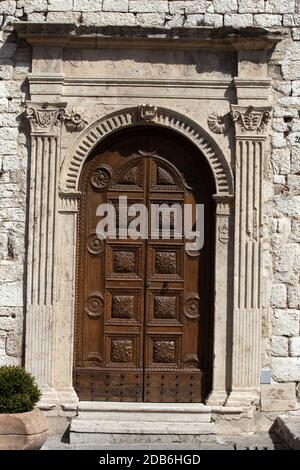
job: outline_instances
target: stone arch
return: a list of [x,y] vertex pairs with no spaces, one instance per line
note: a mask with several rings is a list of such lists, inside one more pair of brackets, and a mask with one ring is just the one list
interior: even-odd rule
[[216,194],[220,196],[228,196],[233,194],[233,176],[230,168],[222,152],[209,134],[194,121],[173,110],[147,105],[143,105],[119,110],[92,123],[82,134],[80,138],[66,156],[61,169],[61,191],[67,193],[73,193],[77,191],[80,174],[84,163],[90,153],[97,144],[105,137],[121,129],[137,125],[155,125],[171,129],[186,137],[196,145],[206,159],[211,169],[215,183],[216,190]]

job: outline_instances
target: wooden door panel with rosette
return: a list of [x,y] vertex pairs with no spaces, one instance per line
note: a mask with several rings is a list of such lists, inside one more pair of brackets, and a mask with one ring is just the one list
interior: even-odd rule
[[[81,178],[82,197],[80,204],[78,232],[75,344],[74,386],[81,399],[90,400],[166,402],[199,402],[205,398],[210,370],[210,347],[211,329],[209,297],[211,286],[210,266],[212,257],[210,242],[194,257],[186,249],[183,224],[184,204],[189,202],[193,207],[199,202],[207,204],[206,213],[211,220],[211,188],[207,181],[194,185],[195,181],[201,181],[202,165],[195,165],[193,149],[184,147],[175,137],[151,127],[124,132],[103,144],[86,163]],[[95,214],[100,203],[111,203],[116,209],[116,228],[127,229],[133,218],[126,219],[119,203],[119,196],[127,198],[128,205],[133,203],[144,204],[148,210],[149,235],[151,235],[151,206],[164,204],[168,209],[174,204],[182,210],[182,221],[178,222],[177,216],[170,210],[160,212],[158,220],[158,230],[147,239],[117,238],[108,237],[105,241],[97,239],[96,228],[99,218]],[[209,240],[213,239],[210,222],[204,232]],[[161,237],[169,221],[170,234]]]

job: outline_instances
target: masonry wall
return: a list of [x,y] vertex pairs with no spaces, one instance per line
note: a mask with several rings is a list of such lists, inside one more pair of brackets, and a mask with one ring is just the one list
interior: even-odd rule
[[28,94],[26,76],[30,72],[31,50],[27,43],[17,39],[10,25],[10,21],[51,22],[74,22],[89,25],[135,25],[165,27],[181,27],[202,26],[219,27],[224,25],[236,27],[257,26],[269,28],[284,28],[289,35],[276,46],[269,61],[269,74],[272,79],[270,94],[270,103],[274,108],[272,135],[272,152],[265,164],[265,224],[264,228],[265,244],[264,268],[267,288],[266,293],[268,306],[263,313],[263,342],[262,367],[271,368],[272,378],[274,382],[289,382],[300,391],[300,312],[299,308],[300,232],[300,0],[294,0],[71,0],[5,0],[0,2],[1,47],[0,52],[0,364],[21,364],[23,354],[24,294],[26,279],[24,272],[24,262],[26,239],[26,217],[27,173],[29,149],[28,134],[22,116],[22,104]]

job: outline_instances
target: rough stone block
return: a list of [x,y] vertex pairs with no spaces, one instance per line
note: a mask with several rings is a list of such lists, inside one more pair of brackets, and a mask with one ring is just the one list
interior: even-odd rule
[[24,12],[30,14],[28,13],[41,12],[47,12],[48,6],[48,1],[46,0],[37,0],[31,1],[25,0],[21,2],[19,0],[18,4],[19,6],[24,8]]
[[290,354],[288,354],[289,350],[288,345],[288,338],[283,336],[273,336],[271,337],[270,346],[270,354],[273,356],[286,357]]
[[205,13],[204,18],[204,22],[203,24],[207,26],[220,27],[223,25],[223,15],[219,14],[207,13]]
[[298,216],[300,212],[300,196],[290,196],[286,195],[282,194],[284,195],[275,195],[274,200],[275,204],[278,211],[287,216]]
[[278,91],[287,96],[289,96],[291,92],[292,88],[292,82],[288,81],[274,81],[272,84],[273,87]]
[[213,5],[214,5],[214,9],[216,13],[224,13],[237,12],[238,8],[237,0],[214,0]]
[[29,13],[27,19],[28,17],[28,21],[32,22],[36,22],[37,23],[46,21],[46,15],[42,13],[38,13],[39,12],[35,13]]
[[132,13],[107,12],[99,12],[101,13],[96,12],[92,13],[93,12],[87,12],[83,14],[83,23],[93,25],[101,25],[106,26],[112,24],[116,26],[129,25],[136,25],[136,16]]
[[283,358],[273,357],[271,362],[272,366],[272,375],[274,379],[278,382],[287,382],[300,381],[300,357],[291,357]]
[[202,14],[190,14],[192,15],[188,15],[188,17],[184,25],[186,27],[190,27],[202,25],[204,21],[204,15]]
[[292,309],[299,309],[300,307],[300,287],[288,286],[287,295],[288,303],[288,307]]
[[184,26],[185,22],[185,19],[183,15],[179,14],[174,14],[176,15],[166,15],[165,18],[165,27],[169,28],[174,27],[180,27]]
[[272,321],[273,329],[273,335],[280,336],[286,336],[290,337],[295,336],[299,336],[299,311],[292,309],[282,310],[276,309],[274,312]]
[[5,0],[0,2],[0,14],[4,13],[7,15],[14,15],[16,8],[16,1],[10,0]]
[[292,148],[291,161],[291,173],[298,173],[300,170],[300,148],[298,147],[294,147]]
[[8,333],[6,340],[6,352],[8,356],[12,356],[17,357],[22,355],[22,352],[23,338],[22,334],[18,334],[13,331],[12,331]]
[[299,253],[299,245],[291,243],[283,243],[283,244],[278,251],[278,255],[276,252],[276,257],[274,265],[275,267],[276,280],[283,282],[293,282],[293,279],[296,277],[294,271],[296,270],[295,266],[296,258]]
[[300,39],[300,28],[294,28],[292,31],[292,36],[295,41],[299,41]]
[[162,13],[138,13],[136,16],[137,23],[138,25],[149,26],[163,26],[165,22],[165,15]]
[[271,160],[274,175],[275,174],[287,175],[290,171],[290,153],[291,153],[289,148],[282,148],[280,149],[274,149],[272,153]]
[[16,357],[10,356],[4,355],[6,356],[0,356],[0,366],[5,365],[20,365],[21,363],[21,357]]
[[266,3],[266,13],[294,13],[295,9],[295,0],[268,0]]
[[16,327],[16,319],[9,317],[2,317],[1,315],[0,320],[0,330],[7,331],[13,331]]
[[59,23],[75,23],[79,22],[81,15],[81,13],[72,11],[60,12],[52,12],[52,11],[47,14],[47,20],[48,22]]
[[253,26],[253,15],[251,14],[225,14],[224,19],[224,25],[226,26],[230,26],[234,27],[239,28],[250,26]]
[[283,26],[290,26],[288,27],[295,26],[300,26],[300,14],[284,14],[283,17]]
[[271,306],[276,308],[281,307],[286,307],[287,298],[287,294],[286,287],[284,284],[274,284],[272,289],[271,296]]
[[254,15],[254,26],[258,26],[268,28],[268,27],[272,27],[281,26],[282,24],[282,16],[280,15],[259,14],[258,14]]
[[62,11],[67,12],[71,10],[72,10],[73,4],[73,0],[49,0],[48,3],[48,11],[56,11],[54,12]]
[[300,96],[300,80],[296,80],[292,82],[292,94],[296,96]]
[[287,185],[289,189],[290,193],[296,194],[299,195],[300,193],[300,175],[291,174],[293,175],[287,175]]
[[283,63],[282,66],[282,75],[284,79],[291,80],[295,80],[300,79],[300,61],[298,60],[296,61],[288,61]]
[[[111,11],[128,12],[129,10],[129,1],[127,0],[113,0],[115,1],[107,0],[103,0],[103,5],[102,10],[105,11]],[[99,7],[98,6],[98,11],[100,11]],[[87,3],[91,3],[93,2],[89,2]],[[98,3],[100,2],[96,2],[94,3]]]
[[276,184],[285,185],[286,181],[286,177],[283,175],[276,175],[278,174],[274,175],[273,180],[274,184]]
[[23,285],[22,281],[13,281],[8,283],[4,282],[3,281],[0,285],[0,306],[22,306],[23,304]]
[[300,336],[298,337],[296,337],[290,338],[290,354],[291,356],[295,356],[299,357],[300,355]]
[[18,150],[17,146],[17,142],[15,140],[11,141],[1,141],[0,139],[0,154],[13,155],[15,156],[16,155]]
[[291,231],[290,238],[291,240],[299,243],[300,241],[300,220],[298,219],[292,219],[291,224]]
[[180,0],[182,1],[173,1],[169,2],[169,9],[171,14],[175,14],[178,13],[182,14],[185,12],[186,14],[190,14],[205,13],[211,5],[211,2],[206,0],[184,0],[186,1]]
[[169,11],[168,1],[166,0],[158,0],[154,2],[151,0],[129,0],[129,12],[140,13],[155,13],[160,12],[164,13]]
[[295,390],[295,383],[285,383],[283,384],[268,384],[261,385],[261,411],[277,411],[294,410],[296,405]]
[[239,0],[239,7],[238,9],[239,13],[263,13],[265,10],[265,4],[264,0]]
[[[1,317],[5,317],[7,318],[11,317],[13,319],[17,318],[19,319],[17,320],[22,322],[23,312],[23,307],[0,307],[0,323],[1,321]],[[5,328],[2,328],[2,324],[0,324],[0,331],[1,329],[5,330]]]
[[[73,10],[76,11],[92,11],[101,12],[102,8],[102,0],[74,0],[73,5]],[[113,1],[112,3],[111,1],[108,3],[113,4],[118,3],[117,1]],[[127,3],[127,10],[125,11],[128,11],[128,0]]]
[[272,147],[275,148],[286,148],[286,140],[283,133],[278,132],[274,132],[272,136]]

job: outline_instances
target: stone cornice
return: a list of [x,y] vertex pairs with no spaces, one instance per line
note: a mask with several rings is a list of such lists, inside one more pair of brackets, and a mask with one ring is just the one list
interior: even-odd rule
[[238,28],[226,27],[215,28],[209,27],[185,28],[163,28],[132,26],[98,26],[78,25],[70,23],[41,23],[17,22],[12,24],[19,37],[26,39],[31,45],[65,46],[111,47],[126,48],[132,45],[142,48],[179,48],[211,48],[227,50],[249,49],[253,50],[270,49],[279,41],[286,37],[287,33],[284,29],[271,30],[255,27]]

